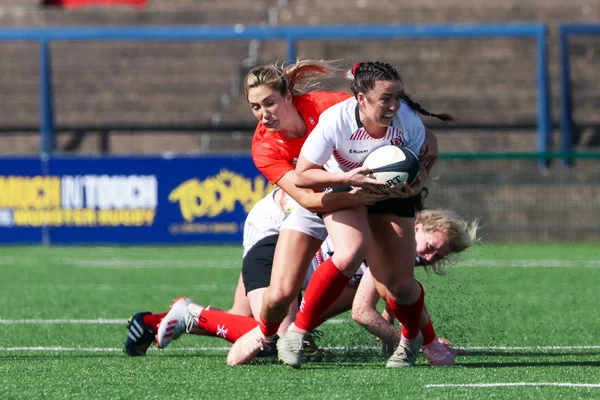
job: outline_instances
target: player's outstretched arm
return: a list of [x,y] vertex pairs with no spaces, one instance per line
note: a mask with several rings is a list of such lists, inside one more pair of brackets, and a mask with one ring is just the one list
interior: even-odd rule
[[373,204],[387,197],[381,194],[376,194],[363,190],[356,189],[349,192],[327,193],[317,193],[310,189],[306,189],[300,188],[295,185],[295,171],[292,170],[285,174],[276,184],[303,207],[312,212],[317,213],[323,213],[356,206]]
[[381,340],[385,351],[389,350],[393,351],[401,339],[401,331],[384,318],[377,310],[376,306],[380,296],[375,287],[375,284],[369,269],[367,269],[359,284],[352,308],[352,318],[375,336]]

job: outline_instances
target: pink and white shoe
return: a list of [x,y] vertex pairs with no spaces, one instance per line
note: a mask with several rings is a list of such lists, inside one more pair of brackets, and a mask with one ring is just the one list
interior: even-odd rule
[[227,362],[228,366],[234,366],[248,364],[263,350],[268,350],[273,344],[272,338],[270,339],[264,336],[259,325],[238,339],[233,345],[228,353]]
[[205,308],[188,298],[182,297],[174,300],[169,311],[161,321],[158,327],[156,338],[157,347],[163,349],[167,347],[171,341],[179,338],[181,334],[191,332],[198,324],[198,319],[201,313]]
[[462,347],[458,347],[454,346],[452,342],[447,339],[443,338],[438,338],[441,343],[455,356],[462,356],[467,355],[469,354],[467,350],[466,349]]
[[422,351],[431,366],[447,366],[454,365],[455,361],[454,357],[448,348],[436,337],[430,344],[422,347]]

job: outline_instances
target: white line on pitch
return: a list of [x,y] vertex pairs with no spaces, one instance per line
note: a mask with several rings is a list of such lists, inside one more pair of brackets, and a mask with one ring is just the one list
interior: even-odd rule
[[[0,319],[0,325],[36,324],[40,325],[61,324],[84,324],[82,325],[90,324],[94,325],[101,324],[108,325],[123,324],[127,324],[127,319],[108,319],[99,318],[95,319]],[[333,324],[349,323],[349,320],[334,319],[326,321],[326,323]]]
[[[49,347],[39,346],[31,347],[0,347],[0,351],[72,351],[95,352],[105,352],[122,351],[122,348],[76,347],[48,346]],[[600,349],[600,346],[555,346],[539,347],[533,346],[531,347],[479,347],[476,349],[493,350],[575,350]],[[364,350],[380,350],[381,346],[325,346],[324,349],[329,350],[343,351]],[[179,348],[173,348],[168,351],[224,351],[230,349],[227,347],[181,347]],[[472,350],[473,348],[467,347],[460,349]],[[149,350],[154,351],[159,349],[151,348]]]
[[532,386],[536,387],[543,386],[566,387],[600,388],[600,384],[594,383],[574,383],[552,382],[510,382],[506,383],[485,383],[463,384],[429,384],[425,385],[425,388],[474,388],[497,387],[515,387]]
[[60,324],[105,324],[109,325],[116,324],[126,324],[128,320],[124,319],[105,319],[99,318],[97,319],[0,319],[0,324],[6,325],[27,324],[37,324],[41,325]]
[[566,260],[550,259],[528,260],[523,260],[507,259],[503,260],[495,259],[472,259],[461,261],[455,265],[458,267],[487,267],[510,268],[600,268],[600,260]]
[[478,350],[496,350],[513,351],[517,351],[524,350],[522,351],[535,350],[577,350],[596,349],[600,349],[600,345],[590,345],[588,346],[478,346],[456,347],[458,349],[471,350],[469,351]]
[[[37,346],[33,347],[0,347],[0,351],[16,352],[17,351],[40,351],[63,352],[75,352],[79,351],[84,352],[122,352],[123,348],[111,348],[89,347],[73,347],[51,346]],[[168,350],[170,351],[228,351],[230,347],[196,347],[192,348],[174,348]],[[149,351],[158,351],[158,349],[150,348]]]
[[[141,285],[135,284],[102,284],[100,283],[94,284],[35,284],[21,283],[13,284],[2,285],[5,287],[25,287],[29,288],[34,287],[39,287],[41,291],[46,289],[63,291],[76,290],[98,290],[103,291],[136,289]],[[183,291],[214,292],[234,292],[236,285],[230,284],[219,285],[213,283],[209,284],[192,284],[188,285],[182,284],[154,284],[144,285],[144,288],[155,291],[170,291],[174,290]]]

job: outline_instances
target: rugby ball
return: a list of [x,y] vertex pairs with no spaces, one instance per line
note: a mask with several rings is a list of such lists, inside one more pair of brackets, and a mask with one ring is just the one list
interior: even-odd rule
[[392,145],[386,145],[376,149],[369,154],[362,165],[370,168],[373,172],[370,176],[380,181],[384,181],[388,184],[380,188],[388,188],[393,185],[403,187],[405,181],[411,186],[418,176],[420,169],[418,158],[412,151],[405,147]]

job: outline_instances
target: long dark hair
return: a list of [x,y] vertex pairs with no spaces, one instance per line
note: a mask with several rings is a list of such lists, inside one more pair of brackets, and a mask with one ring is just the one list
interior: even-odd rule
[[[352,71],[354,78],[350,84],[350,88],[356,98],[359,92],[366,93],[374,87],[376,81],[382,80],[393,81],[398,81],[402,84],[402,80],[397,70],[391,64],[382,62],[374,61],[376,62],[359,62],[353,66]],[[402,100],[406,102],[409,107],[414,111],[423,115],[437,118],[445,122],[454,122],[458,119],[447,113],[438,114],[427,111],[418,103],[412,100],[403,88],[400,94]]]

